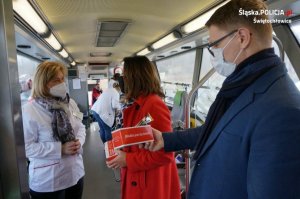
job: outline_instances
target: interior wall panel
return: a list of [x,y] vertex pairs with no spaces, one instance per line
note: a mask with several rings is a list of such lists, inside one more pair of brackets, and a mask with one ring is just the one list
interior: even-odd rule
[[28,188],[28,181],[26,165],[23,130],[21,116],[21,107],[18,82],[18,74],[15,39],[13,19],[12,1],[0,0],[0,69],[0,110],[1,108],[0,117],[0,158],[1,162],[0,167],[0,199],[12,199],[16,198],[29,199]]

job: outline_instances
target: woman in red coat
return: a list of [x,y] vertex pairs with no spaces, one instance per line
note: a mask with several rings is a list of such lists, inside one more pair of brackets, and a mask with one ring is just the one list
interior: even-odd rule
[[97,82],[95,86],[92,91],[92,106],[94,104],[102,93],[102,89],[100,87],[100,82]]
[[[118,151],[119,155],[114,159],[107,163],[110,168],[117,168],[121,167],[122,195],[122,199],[180,199],[180,188],[178,175],[174,157],[174,153],[168,153],[163,150],[152,152],[139,148],[137,144],[132,146],[126,147],[121,151]],[[167,107],[161,99],[164,95],[161,89],[158,74],[153,64],[144,56],[137,56],[124,58],[124,78],[126,90],[126,95],[127,99],[134,99],[134,103],[124,111],[124,127],[130,127],[134,126],[149,113],[154,120],[149,124],[154,128],[163,132],[168,132],[172,131],[170,113]]]

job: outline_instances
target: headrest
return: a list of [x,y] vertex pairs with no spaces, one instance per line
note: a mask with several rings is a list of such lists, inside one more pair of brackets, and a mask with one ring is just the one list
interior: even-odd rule
[[180,106],[181,102],[181,99],[182,91],[177,91],[174,98],[174,105]]

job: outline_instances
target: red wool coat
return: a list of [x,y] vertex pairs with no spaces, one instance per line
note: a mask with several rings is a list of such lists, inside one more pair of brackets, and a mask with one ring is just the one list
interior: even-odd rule
[[[122,193],[122,199],[180,199],[180,190],[179,179],[174,157],[174,153],[166,152],[162,150],[156,152],[152,152],[143,149],[139,149],[138,146],[128,146],[130,147],[125,147],[127,167],[122,168],[121,173],[122,185],[121,183]],[[154,120],[150,123],[152,127],[164,132],[171,132],[171,124],[170,113],[167,107],[158,95],[150,95],[145,97],[139,97],[133,104],[133,105],[124,110],[124,127],[128,127],[135,126],[148,112]]]
[[101,91],[96,89],[97,88],[93,88],[92,93],[92,105],[95,103],[101,94]]

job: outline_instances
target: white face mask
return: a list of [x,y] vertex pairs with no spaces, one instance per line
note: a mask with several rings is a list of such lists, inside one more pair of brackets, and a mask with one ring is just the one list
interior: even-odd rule
[[49,91],[52,96],[57,97],[65,98],[66,96],[67,90],[66,85],[63,81],[63,83],[58,84],[54,86],[51,89],[50,87],[50,91]]
[[219,74],[223,76],[227,77],[233,73],[235,71],[236,67],[235,60],[238,58],[242,51],[242,48],[234,60],[233,63],[225,61],[224,56],[224,50],[233,39],[236,36],[233,36],[229,41],[224,47],[225,48],[213,48],[209,49],[214,53],[214,56],[211,56],[211,61],[212,65]]

